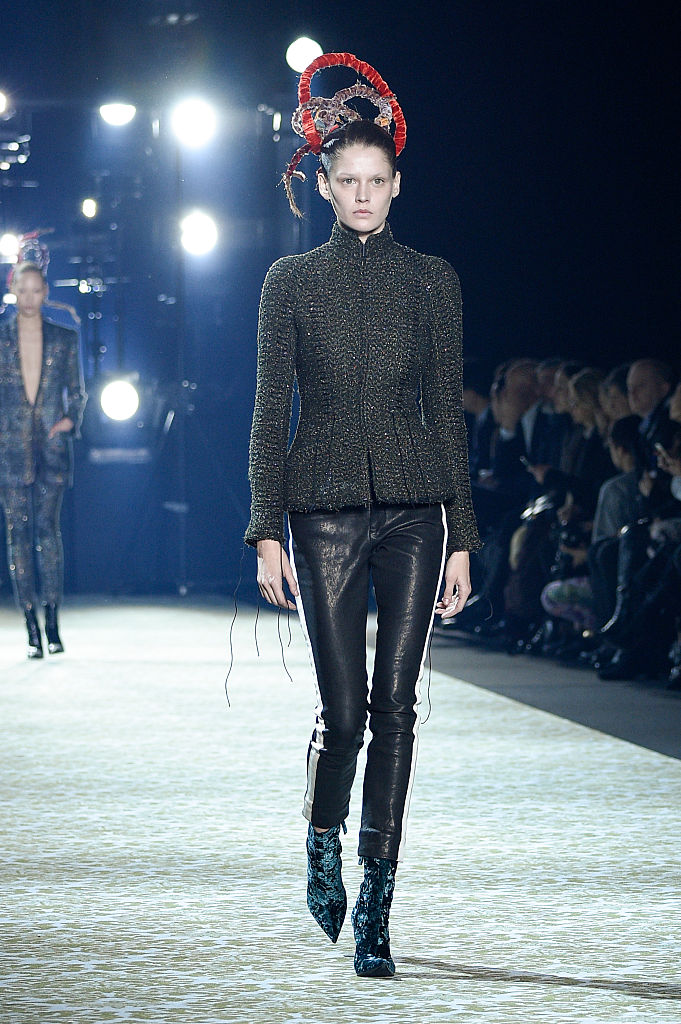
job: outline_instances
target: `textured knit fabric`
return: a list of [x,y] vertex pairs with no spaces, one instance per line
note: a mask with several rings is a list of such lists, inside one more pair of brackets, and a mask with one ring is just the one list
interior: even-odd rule
[[31,405],[26,396],[22,376],[16,317],[12,316],[0,322],[0,487],[19,487],[32,484],[38,478],[56,484],[70,483],[72,471],[72,439],[66,432],[49,439],[48,434],[53,425],[64,417],[70,418],[78,431],[86,401],[79,358],[77,333],[43,318],[43,345],[41,377],[35,405]]
[[[356,234],[335,223],[330,241],[309,253],[281,258],[269,270],[263,288],[259,319],[257,387],[250,448],[251,518],[245,540],[252,545],[267,537],[284,542],[283,511],[333,510],[367,506],[373,501],[390,504],[445,504],[449,534],[448,551],[476,549],[480,544],[471,503],[466,436],[462,402],[461,301],[458,277],[446,261],[417,253],[395,242],[388,226],[362,244]],[[300,393],[300,416],[293,444],[287,453],[294,381]]]

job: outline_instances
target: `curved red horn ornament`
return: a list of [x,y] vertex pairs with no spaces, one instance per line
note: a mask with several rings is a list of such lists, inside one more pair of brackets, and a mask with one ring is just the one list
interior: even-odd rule
[[[350,98],[359,97],[372,103],[380,111],[374,122],[387,130],[392,119],[395,129],[393,137],[397,156],[403,150],[406,139],[406,122],[399,103],[387,84],[372,66],[348,52],[323,54],[310,63],[301,76],[298,89],[299,105],[293,116],[292,123],[295,132],[305,138],[305,144],[296,151],[282,178],[292,212],[297,216],[302,216],[293,196],[292,177],[298,177],[304,180],[304,175],[297,168],[302,158],[310,152],[320,155],[325,140],[334,130],[349,120],[361,119],[361,115],[346,103]],[[343,66],[353,69],[368,82],[368,86],[358,83],[349,89],[340,90],[330,99],[319,97],[311,98],[311,80],[317,71],[334,66]]]
[[[379,94],[390,100],[395,126],[394,140],[397,156],[403,150],[406,140],[406,122],[399,103],[387,84],[373,67],[350,53],[324,53],[310,63],[301,76],[298,90],[299,104],[309,103],[311,96],[311,80],[315,73],[324,68],[335,66],[346,66],[355,70],[370,82]],[[302,117],[305,136],[313,152],[319,153],[323,141],[316,128],[310,112],[305,110]]]

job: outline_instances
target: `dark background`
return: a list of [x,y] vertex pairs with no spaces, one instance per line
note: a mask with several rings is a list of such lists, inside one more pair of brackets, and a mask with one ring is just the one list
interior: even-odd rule
[[[219,3],[212,0],[123,0],[107,3],[34,1],[28,8],[8,4],[3,12],[0,83],[32,137],[30,160],[0,175],[0,232],[49,227],[51,295],[78,308],[91,401],[78,454],[75,490],[68,495],[64,522],[69,591],[170,592],[186,582],[190,589],[232,593],[239,575],[248,505],[247,448],[254,384],[257,302],[264,272],[277,256],[324,241],[330,228],[330,210],[307,185],[296,189],[309,215],[299,230],[276,183],[297,142],[285,126],[295,103],[296,77],[284,63],[285,47],[300,34],[311,35],[327,50],[346,50],[373,64],[397,93],[408,122],[408,143],[402,158],[403,190],[389,218],[398,241],[451,260],[463,281],[466,353],[495,363],[514,355],[574,357],[605,368],[640,355],[656,355],[678,363],[679,4],[675,3],[593,3],[540,0],[399,5],[383,3]],[[174,100],[199,92],[220,106],[220,130],[213,144],[180,160],[166,128]],[[116,428],[97,413],[98,380],[118,369],[138,372],[147,389],[140,427]],[[178,324],[178,211],[196,204],[211,212],[220,223],[220,244],[209,256],[184,259],[186,314]],[[89,453],[96,445],[138,443],[141,437],[154,453],[151,463],[95,465]],[[104,125],[95,113],[100,102],[127,98],[140,108],[134,124],[119,131]],[[180,448],[187,457],[186,550],[175,503],[183,488],[177,472]],[[314,78],[313,93],[326,95],[354,79],[350,72],[328,72]],[[104,292],[83,294],[67,282],[82,278],[108,280]],[[260,103],[285,115],[280,141],[274,142],[270,116],[256,109]],[[96,222],[86,222],[78,210],[86,194],[101,201]],[[251,552],[244,561],[244,596],[253,596]],[[160,428],[170,409],[184,410],[166,436]],[[177,388],[179,375],[196,387]],[[180,342],[185,366],[177,368]]]

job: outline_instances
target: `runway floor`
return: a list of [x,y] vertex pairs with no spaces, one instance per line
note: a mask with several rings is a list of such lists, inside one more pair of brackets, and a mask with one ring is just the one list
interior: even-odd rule
[[[391,930],[398,973],[393,980],[359,980],[353,973],[350,919],[334,947],[306,912],[302,794],[305,752],[312,723],[313,692],[306,651],[295,619],[289,648],[286,621],[280,626],[290,680],[282,665],[276,615],[261,612],[256,657],[253,613],[242,609],[236,622],[229,708],[222,688],[229,657],[227,604],[97,602],[67,605],[62,618],[66,654],[31,663],[25,660],[21,622],[10,607],[0,608],[1,833],[0,1018],[3,1024],[132,1022],[220,1024],[235,1022],[369,1024],[521,1024],[676,1024],[681,1016],[680,837],[681,761],[456,678],[457,648],[447,654],[448,675],[434,671],[430,680],[431,715],[422,727],[406,860],[399,868]],[[356,851],[360,793],[354,795],[344,856],[346,885],[353,900],[361,880]],[[526,664],[461,649],[461,668],[512,676]]]

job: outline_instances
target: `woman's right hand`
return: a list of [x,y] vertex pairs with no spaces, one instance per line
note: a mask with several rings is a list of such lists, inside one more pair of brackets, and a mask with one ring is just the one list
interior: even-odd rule
[[284,579],[294,597],[299,595],[298,585],[287,555],[279,541],[271,539],[257,541],[257,582],[261,595],[270,603],[279,607],[295,610],[295,603],[287,599],[284,590],[283,583]]

